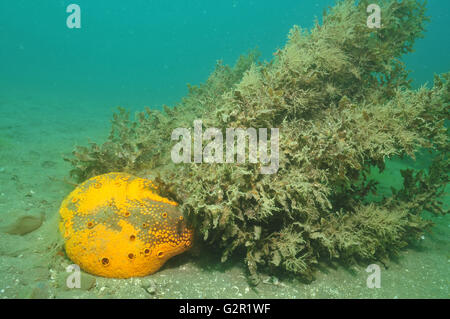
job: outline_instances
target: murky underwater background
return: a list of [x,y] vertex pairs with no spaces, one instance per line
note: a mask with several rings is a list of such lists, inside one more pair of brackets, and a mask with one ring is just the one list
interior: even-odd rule
[[[295,24],[308,29],[313,25],[315,16],[320,19],[323,9],[333,4],[334,0],[230,1],[185,0],[165,1],[135,0],[129,3],[116,0],[85,0],[63,1],[1,0],[0,5],[0,226],[10,224],[16,216],[23,214],[44,214],[48,218],[56,213],[60,202],[72,188],[63,182],[70,168],[61,155],[70,153],[74,144],[86,144],[89,139],[100,142],[109,134],[111,113],[119,105],[138,112],[146,106],[159,109],[162,104],[173,105],[187,93],[186,83],[197,84],[206,80],[218,60],[232,65],[240,54],[256,47],[261,51],[261,60],[270,60],[276,49],[284,45],[288,31]],[[258,290],[250,289],[245,279],[245,273],[240,265],[223,266],[207,258],[195,263],[187,257],[178,258],[152,277],[151,284],[135,278],[124,283],[117,280],[97,279],[96,290],[87,289],[80,292],[62,291],[53,297],[237,297],[333,298],[348,297],[417,297],[448,298],[450,273],[449,217],[433,217],[436,224],[433,234],[426,236],[421,244],[409,249],[384,272],[383,288],[375,291],[366,289],[364,269],[345,269],[339,266],[320,271],[315,281],[308,285],[269,277]],[[39,259],[28,248],[29,241],[39,241],[39,232],[33,232],[23,237],[0,233],[0,298],[44,297],[48,271]],[[433,74],[450,71],[448,31],[450,24],[450,2],[446,0],[429,0],[428,13],[431,18],[425,38],[417,41],[416,52],[405,57],[415,88],[433,81]],[[398,175],[389,172],[410,165],[418,167],[427,165],[427,157],[419,157],[417,162],[392,161],[381,178],[393,185],[399,182]],[[81,6],[82,29],[69,29],[66,25],[66,8],[71,2]],[[155,285],[159,293],[150,296],[142,286]]]
[[[0,52],[1,91],[16,90],[35,95],[52,96],[74,100],[89,101],[94,98],[103,101],[111,106],[118,104],[140,110],[145,105],[157,106],[163,104],[172,105],[187,93],[186,83],[199,83],[205,80],[214,67],[216,60],[222,60],[227,64],[233,64],[239,55],[252,48],[258,47],[264,60],[270,60],[277,47],[283,46],[289,30],[295,23],[307,29],[313,25],[315,17],[320,19],[323,9],[333,4],[335,0],[309,1],[301,0],[263,1],[204,1],[156,1],[136,0],[129,4],[116,0],[111,1],[101,0],[94,1],[80,0],[75,2],[82,8],[82,29],[67,29],[66,24],[66,8],[70,1],[56,1],[5,0],[0,2],[0,39],[2,44]],[[418,85],[432,80],[433,73],[442,73],[449,69],[448,53],[450,49],[448,34],[450,3],[445,0],[430,0],[428,6],[432,21],[429,25],[426,38],[418,41],[415,54],[405,58],[413,72],[412,77]]]

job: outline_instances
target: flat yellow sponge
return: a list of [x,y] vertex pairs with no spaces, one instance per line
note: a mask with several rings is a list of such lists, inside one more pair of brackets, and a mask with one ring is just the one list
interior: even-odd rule
[[80,185],[63,201],[60,210],[60,229],[65,241],[65,249],[69,258],[84,270],[92,274],[106,277],[125,278],[149,275],[159,269],[168,259],[189,249],[192,243],[193,232],[186,224],[182,214],[177,207],[177,203],[156,194],[157,187],[149,180],[140,178],[124,173],[110,173],[91,178]]

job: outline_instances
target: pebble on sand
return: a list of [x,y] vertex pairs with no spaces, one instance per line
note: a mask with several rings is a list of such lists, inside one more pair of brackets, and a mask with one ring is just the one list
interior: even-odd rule
[[17,235],[21,235],[22,236],[31,232],[37,229],[42,225],[43,219],[43,215],[37,216],[29,215],[25,215],[27,216],[22,216],[18,218],[15,222],[7,227],[4,231],[9,234]]

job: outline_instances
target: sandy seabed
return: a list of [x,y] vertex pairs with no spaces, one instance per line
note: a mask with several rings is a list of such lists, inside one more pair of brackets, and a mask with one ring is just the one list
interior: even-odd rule
[[[381,265],[381,288],[368,289],[366,282],[369,274],[365,271],[367,264],[347,267],[337,264],[320,264],[312,282],[308,283],[292,276],[262,276],[262,282],[256,287],[249,286],[244,265],[236,260],[221,265],[220,258],[206,248],[197,249],[173,258],[157,273],[143,278],[121,279],[109,279],[83,274],[81,288],[67,289],[66,280],[69,275],[64,269],[71,263],[61,250],[50,250],[49,233],[56,230],[55,220],[61,201],[73,188],[68,181],[70,165],[63,161],[63,155],[69,155],[75,144],[86,145],[89,139],[101,143],[109,133],[111,113],[114,107],[96,102],[73,102],[53,97],[41,97],[36,94],[11,91],[0,96],[0,298],[449,298],[450,260],[450,216],[431,217],[436,224],[431,234],[426,234],[420,242],[409,247],[386,265]],[[9,234],[6,230],[21,217],[30,216],[44,216],[43,224],[37,229],[24,235]],[[390,170],[384,173],[384,178],[391,178],[394,185],[399,177]],[[397,168],[405,163],[394,162],[392,166]]]

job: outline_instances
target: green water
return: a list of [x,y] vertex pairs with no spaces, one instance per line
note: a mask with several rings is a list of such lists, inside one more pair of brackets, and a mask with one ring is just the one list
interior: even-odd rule
[[[270,60],[276,50],[284,45],[288,31],[295,24],[308,28],[314,25],[314,17],[322,16],[322,10],[335,2],[330,0],[316,1],[287,0],[280,2],[262,0],[258,1],[151,1],[137,0],[127,5],[122,1],[76,1],[82,11],[82,29],[68,29],[66,8],[72,1],[57,1],[3,0],[0,4],[0,228],[8,227],[20,215],[45,215],[44,225],[57,213],[60,203],[74,187],[65,181],[71,166],[61,158],[71,152],[74,144],[85,145],[90,140],[101,142],[109,135],[111,112],[119,105],[135,110],[142,110],[146,105],[158,109],[164,104],[173,105],[187,94],[186,83],[198,84],[206,80],[218,59],[230,65],[243,53],[256,46],[261,51],[261,61]],[[436,224],[433,231],[382,268],[381,289],[368,289],[366,283],[368,274],[363,265],[348,267],[338,264],[320,264],[313,282],[307,283],[289,275],[264,275],[262,283],[256,288],[249,285],[244,264],[237,258],[225,264],[220,264],[220,257],[210,251],[194,252],[172,259],[157,273],[150,277],[124,280],[93,278],[93,285],[76,291],[65,288],[63,283],[66,275],[34,251],[31,244],[45,241],[44,227],[20,237],[0,231],[0,298],[318,298],[448,298],[450,273],[450,220],[448,215],[437,217],[425,215]],[[428,13],[431,17],[425,38],[417,41],[415,52],[404,58],[415,88],[433,81],[433,74],[447,72],[450,68],[448,32],[450,19],[450,2],[445,0],[429,0]],[[390,186],[399,187],[401,183],[399,168],[425,168],[428,164],[427,157],[421,156],[416,162],[392,160],[383,174],[374,173],[383,184],[381,191],[389,194]],[[449,196],[443,198],[444,207],[449,207]],[[60,266],[71,264],[67,258]]]

